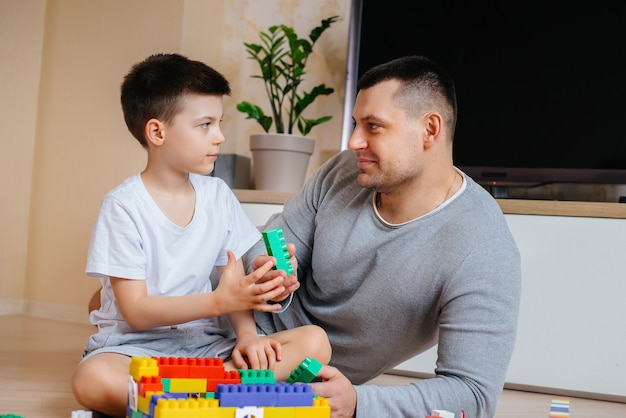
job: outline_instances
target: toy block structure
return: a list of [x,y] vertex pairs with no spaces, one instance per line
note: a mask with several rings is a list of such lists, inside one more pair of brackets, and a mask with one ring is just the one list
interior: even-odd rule
[[277,264],[273,269],[280,270],[284,270],[288,276],[292,275],[294,271],[287,248],[283,234],[282,228],[275,228],[275,229],[264,231],[262,233],[263,238],[268,254],[276,258]]
[[317,360],[307,357],[290,376],[294,376],[293,382],[277,382],[272,370],[251,370],[225,371],[222,359],[215,358],[201,358],[143,357],[133,356],[129,370],[129,391],[126,418],[235,418],[244,417],[283,418],[330,418],[330,407],[327,399],[315,396],[310,385],[302,381],[314,378],[321,365]]

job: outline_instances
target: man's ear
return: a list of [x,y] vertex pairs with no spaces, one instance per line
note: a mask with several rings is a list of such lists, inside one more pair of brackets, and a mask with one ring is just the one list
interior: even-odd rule
[[425,129],[424,147],[427,148],[431,147],[440,137],[443,122],[440,114],[435,112],[431,112],[424,115]]
[[164,143],[165,139],[165,132],[163,123],[157,119],[152,118],[146,123],[145,132],[147,143],[156,146],[160,146]]

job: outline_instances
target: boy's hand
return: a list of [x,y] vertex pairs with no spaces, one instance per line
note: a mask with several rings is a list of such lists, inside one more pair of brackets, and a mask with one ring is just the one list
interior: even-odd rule
[[[281,295],[272,299],[272,301],[280,302],[287,298],[292,293],[296,291],[300,287],[300,283],[295,274],[288,277],[287,278],[284,270],[273,270],[273,269],[266,273],[265,273],[259,283],[263,283],[274,279],[278,277],[284,278],[282,284],[285,290]],[[253,259],[252,266],[255,270],[258,269],[268,261],[275,263],[275,258],[268,255],[261,255]],[[287,248],[290,255],[290,259],[294,271],[297,271],[297,260],[295,256],[296,248],[294,244],[287,244]]]
[[236,345],[231,355],[235,367],[246,370],[249,369],[260,369],[258,370],[269,369],[274,370],[276,366],[276,362],[282,360],[282,347],[280,343],[268,336],[263,336],[252,335],[244,337],[238,337]]
[[286,290],[283,284],[284,278],[281,276],[268,277],[267,281],[262,279],[270,273],[274,264],[274,260],[268,259],[257,268],[250,274],[242,277],[237,270],[237,261],[233,253],[228,251],[228,264],[223,268],[218,285],[215,290],[216,295],[221,306],[221,312],[232,312],[248,310],[256,310],[266,312],[270,312],[281,308],[280,304],[266,304],[267,301],[274,300],[284,294]]

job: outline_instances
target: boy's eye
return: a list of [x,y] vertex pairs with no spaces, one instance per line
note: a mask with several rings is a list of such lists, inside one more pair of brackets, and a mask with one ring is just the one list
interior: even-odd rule
[[200,125],[200,127],[204,129],[209,128],[207,127],[211,124],[208,122],[206,122]]

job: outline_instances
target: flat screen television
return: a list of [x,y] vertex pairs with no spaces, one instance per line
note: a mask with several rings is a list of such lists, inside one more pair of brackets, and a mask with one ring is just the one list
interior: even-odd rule
[[454,149],[454,163],[478,182],[490,186],[534,186],[552,183],[626,184],[626,2],[599,0],[589,3],[567,0],[531,1],[477,0],[418,1],[410,3],[390,0],[353,0],[350,33],[342,147],[346,149],[351,123],[351,110],[356,92],[356,79],[370,67],[403,55],[418,54],[432,58],[448,70],[456,82],[459,111]]

